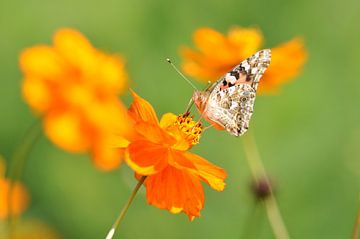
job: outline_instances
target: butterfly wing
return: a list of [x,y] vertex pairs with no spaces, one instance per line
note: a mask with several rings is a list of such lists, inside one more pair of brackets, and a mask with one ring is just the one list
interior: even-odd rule
[[257,87],[260,80],[263,74],[270,64],[271,54],[270,49],[265,49],[256,53],[239,64],[217,81],[211,89],[210,87],[210,94],[204,110],[204,113],[209,120],[212,121],[226,129],[229,133],[235,136],[239,136],[245,133],[249,126],[249,122],[252,116]]
[[231,87],[235,85],[244,84],[248,84],[252,86],[257,91],[258,84],[261,78],[265,71],[268,67],[270,63],[271,57],[271,49],[266,49],[259,51],[250,57],[246,59],[236,66],[217,81],[212,88],[214,90],[223,90]]

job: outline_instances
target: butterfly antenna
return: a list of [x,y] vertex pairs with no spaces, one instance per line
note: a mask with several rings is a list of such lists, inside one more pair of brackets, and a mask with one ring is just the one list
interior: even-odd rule
[[185,114],[190,112],[190,110],[192,107],[194,103],[194,101],[192,97],[191,97],[188,104],[186,109]]
[[178,69],[172,62],[168,57],[166,60],[175,70],[185,81],[191,85],[194,90],[198,90],[195,86],[190,80],[186,78],[184,74],[179,70]]

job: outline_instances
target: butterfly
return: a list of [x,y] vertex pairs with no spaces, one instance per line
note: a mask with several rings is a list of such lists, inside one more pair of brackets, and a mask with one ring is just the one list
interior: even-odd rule
[[207,89],[203,91],[195,91],[192,97],[193,101],[203,117],[212,124],[215,128],[227,130],[231,135],[240,136],[246,132],[249,127],[249,122],[253,113],[255,97],[258,85],[261,78],[270,63],[271,57],[271,49],[265,49],[260,51],[259,51],[236,66],[213,84]]

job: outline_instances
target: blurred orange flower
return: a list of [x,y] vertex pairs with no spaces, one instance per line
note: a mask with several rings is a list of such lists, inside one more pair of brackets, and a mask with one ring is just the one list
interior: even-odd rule
[[188,114],[177,116],[171,113],[164,114],[159,122],[155,112],[150,103],[133,93],[134,101],[130,107],[129,114],[134,121],[135,134],[130,138],[126,153],[126,161],[131,168],[135,171],[138,176],[147,176],[145,183],[147,191],[147,199],[150,204],[162,209],[166,209],[173,213],[178,213],[182,212],[186,213],[191,220],[200,216],[200,211],[204,205],[204,193],[201,181],[203,181],[210,185],[215,190],[220,191],[224,190],[226,174],[224,170],[210,163],[201,157],[188,151],[193,145],[198,143],[202,128],[201,124],[194,122]]
[[[183,68],[184,72],[195,78],[205,81],[214,81],[216,80],[235,66],[259,50],[263,43],[263,36],[259,29],[255,28],[247,28],[233,27],[226,36],[210,28],[201,28],[194,32],[193,38],[195,45],[198,49],[194,50],[184,46],[181,50],[181,53],[184,58]],[[304,47],[303,40],[298,37],[277,47],[271,49],[272,53],[271,63],[269,67],[262,78],[258,91],[262,92],[275,92],[283,83],[287,82],[298,75],[307,58],[307,53]]]
[[60,29],[54,34],[54,46],[40,45],[24,50],[20,57],[20,65],[24,75],[22,87],[23,96],[32,109],[43,117],[45,133],[52,142],[64,150],[71,152],[90,152],[95,163],[100,169],[112,169],[120,164],[122,153],[109,147],[113,134],[125,134],[128,128],[126,110],[117,95],[127,89],[127,75],[124,68],[124,61],[120,56],[108,55],[94,48],[88,40],[78,31],[71,29]]
[[[31,219],[33,220],[21,220],[17,225],[12,233],[11,238],[12,239],[58,239],[62,238],[55,230],[44,223],[38,220],[37,220]],[[0,232],[0,239],[9,239],[9,236],[5,233],[1,234],[1,229]]]
[[[17,182],[13,184],[12,194],[9,198],[10,181],[4,177],[5,171],[5,166],[4,162],[0,157],[0,220],[2,219],[6,219],[9,215],[9,204],[11,204],[11,211],[14,215],[18,215],[22,213],[28,206],[29,201],[29,197],[27,191],[23,185],[21,183]],[[10,197],[11,199],[11,203],[9,203],[9,199]]]

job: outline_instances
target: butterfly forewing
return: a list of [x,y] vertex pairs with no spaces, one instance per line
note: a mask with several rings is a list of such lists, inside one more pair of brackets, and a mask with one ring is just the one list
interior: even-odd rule
[[239,136],[245,133],[249,126],[249,122],[252,116],[257,87],[260,80],[263,74],[269,65],[271,57],[271,51],[268,49],[264,49],[256,53],[242,62],[218,80],[209,90],[209,96],[206,103],[203,114],[211,121],[223,127],[232,135]]

